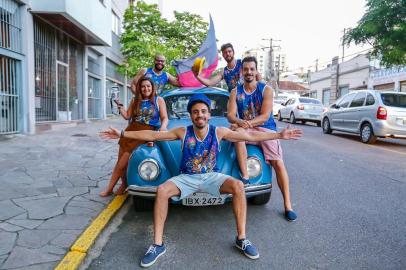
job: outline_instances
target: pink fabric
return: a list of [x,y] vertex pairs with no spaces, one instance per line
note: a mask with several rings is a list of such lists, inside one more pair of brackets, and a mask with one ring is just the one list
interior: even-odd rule
[[[178,75],[178,79],[181,86],[186,87],[199,87],[203,86],[196,78],[191,70],[190,71],[179,74]],[[205,78],[209,78],[214,70],[216,69],[218,62],[218,58],[216,58],[215,62],[206,68],[202,69],[201,75]]]
[[[248,144],[256,145],[260,146],[263,152],[266,162],[269,164],[271,160],[283,160],[283,154],[280,142],[279,140],[267,140],[269,141],[255,142],[245,142]],[[275,133],[275,131],[261,127],[256,127],[252,128],[245,129],[248,131],[256,131],[267,132],[271,132]]]

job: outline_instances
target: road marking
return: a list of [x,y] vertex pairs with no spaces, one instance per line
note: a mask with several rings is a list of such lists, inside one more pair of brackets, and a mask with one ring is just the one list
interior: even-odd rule
[[93,221],[75,242],[71,247],[70,250],[56,267],[55,270],[74,270],[78,268],[86,256],[88,251],[95,241],[98,236],[113,216],[121,207],[129,195],[127,194],[116,196],[108,205]]

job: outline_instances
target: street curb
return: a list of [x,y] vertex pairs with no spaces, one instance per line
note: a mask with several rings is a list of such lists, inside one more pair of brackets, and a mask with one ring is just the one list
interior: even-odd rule
[[74,270],[79,267],[86,256],[89,250],[95,241],[98,236],[113,216],[121,207],[127,198],[128,194],[122,195],[117,195],[97,217],[93,221],[86,229],[70,248],[70,250],[60,262],[53,270]]

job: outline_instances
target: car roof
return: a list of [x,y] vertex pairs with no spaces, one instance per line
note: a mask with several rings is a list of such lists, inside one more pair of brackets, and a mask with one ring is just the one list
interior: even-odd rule
[[164,92],[161,96],[164,98],[167,97],[175,95],[188,95],[200,93],[205,94],[217,94],[229,96],[229,92],[227,90],[215,87],[180,87],[182,88],[177,88],[173,90]]

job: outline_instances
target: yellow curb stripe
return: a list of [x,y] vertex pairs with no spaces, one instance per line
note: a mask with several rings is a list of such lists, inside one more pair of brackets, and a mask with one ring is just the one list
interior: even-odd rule
[[67,253],[63,259],[58,265],[55,269],[56,270],[74,270],[78,268],[85,257],[87,253],[83,253],[75,251],[71,251]]
[[71,251],[67,253],[60,263],[56,266],[55,270],[73,270],[78,268],[98,236],[113,216],[121,207],[129,195],[127,194],[116,196],[109,204],[93,221],[75,242],[70,249]]

